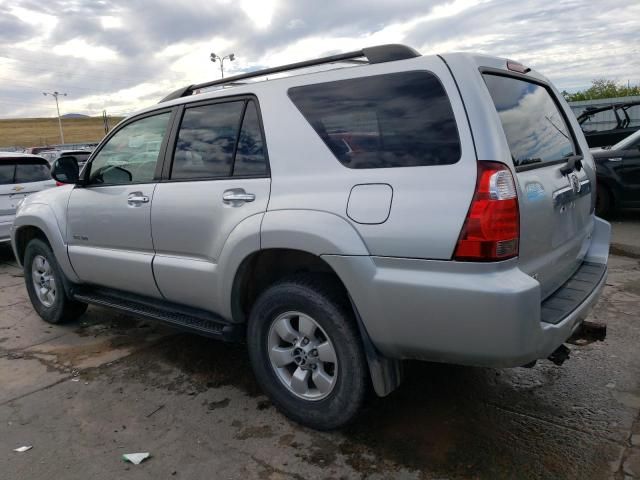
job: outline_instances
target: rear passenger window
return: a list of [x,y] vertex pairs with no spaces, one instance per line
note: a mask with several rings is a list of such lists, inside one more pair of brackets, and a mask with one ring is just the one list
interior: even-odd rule
[[15,164],[0,164],[0,185],[12,184],[14,178]]
[[194,179],[224,177],[231,175],[233,162],[233,156],[242,114],[244,107],[244,100],[234,102],[222,103],[186,108],[178,135],[171,176],[172,179]]
[[234,165],[233,176],[266,175],[267,171],[267,163],[265,153],[264,144],[260,127],[257,109],[254,101],[248,101],[239,138]]
[[354,169],[442,165],[452,164],[460,160],[461,148],[456,123],[450,102],[442,85],[434,74],[423,71],[415,71],[365,77],[291,88],[288,93],[293,102],[324,142],[343,165]]
[[50,167],[48,164],[35,164],[19,164],[16,166],[15,179],[15,183],[27,183],[51,180]]

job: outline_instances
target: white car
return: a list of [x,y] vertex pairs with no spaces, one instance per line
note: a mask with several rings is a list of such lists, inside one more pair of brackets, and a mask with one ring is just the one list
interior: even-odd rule
[[12,152],[0,152],[0,243],[10,242],[10,229],[15,216],[16,206],[29,194],[55,186],[55,182],[50,175],[50,165],[44,158],[35,155]]

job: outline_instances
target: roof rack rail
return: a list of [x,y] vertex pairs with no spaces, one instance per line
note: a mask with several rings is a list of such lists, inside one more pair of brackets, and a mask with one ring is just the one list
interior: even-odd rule
[[[325,64],[341,62],[374,64],[419,57],[420,53],[410,47],[399,44],[388,44],[364,48],[361,50],[334,55],[265,69],[246,73],[226,78],[188,86],[177,90],[162,99],[159,103],[165,102],[190,95],[197,90],[214,86],[232,84],[244,79],[259,77],[282,72],[294,70]],[[354,60],[362,57],[366,58],[366,60]]]

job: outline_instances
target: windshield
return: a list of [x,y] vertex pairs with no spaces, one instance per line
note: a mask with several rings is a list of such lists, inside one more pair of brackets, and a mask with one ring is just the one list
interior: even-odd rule
[[612,150],[623,150],[631,148],[640,145],[640,129],[634,133],[626,137],[622,140],[611,147]]
[[533,164],[542,164],[557,161],[576,154],[576,150],[565,120],[548,89],[539,84],[510,77],[485,74],[484,79],[500,118],[507,141],[516,167]]

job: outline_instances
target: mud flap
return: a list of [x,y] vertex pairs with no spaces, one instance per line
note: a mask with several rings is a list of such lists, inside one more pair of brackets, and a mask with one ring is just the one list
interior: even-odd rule
[[402,361],[389,358],[381,354],[376,348],[369,336],[365,326],[353,301],[349,295],[349,298],[355,315],[366,355],[372,382],[375,392],[380,397],[385,397],[395,390],[401,383],[404,375]]

